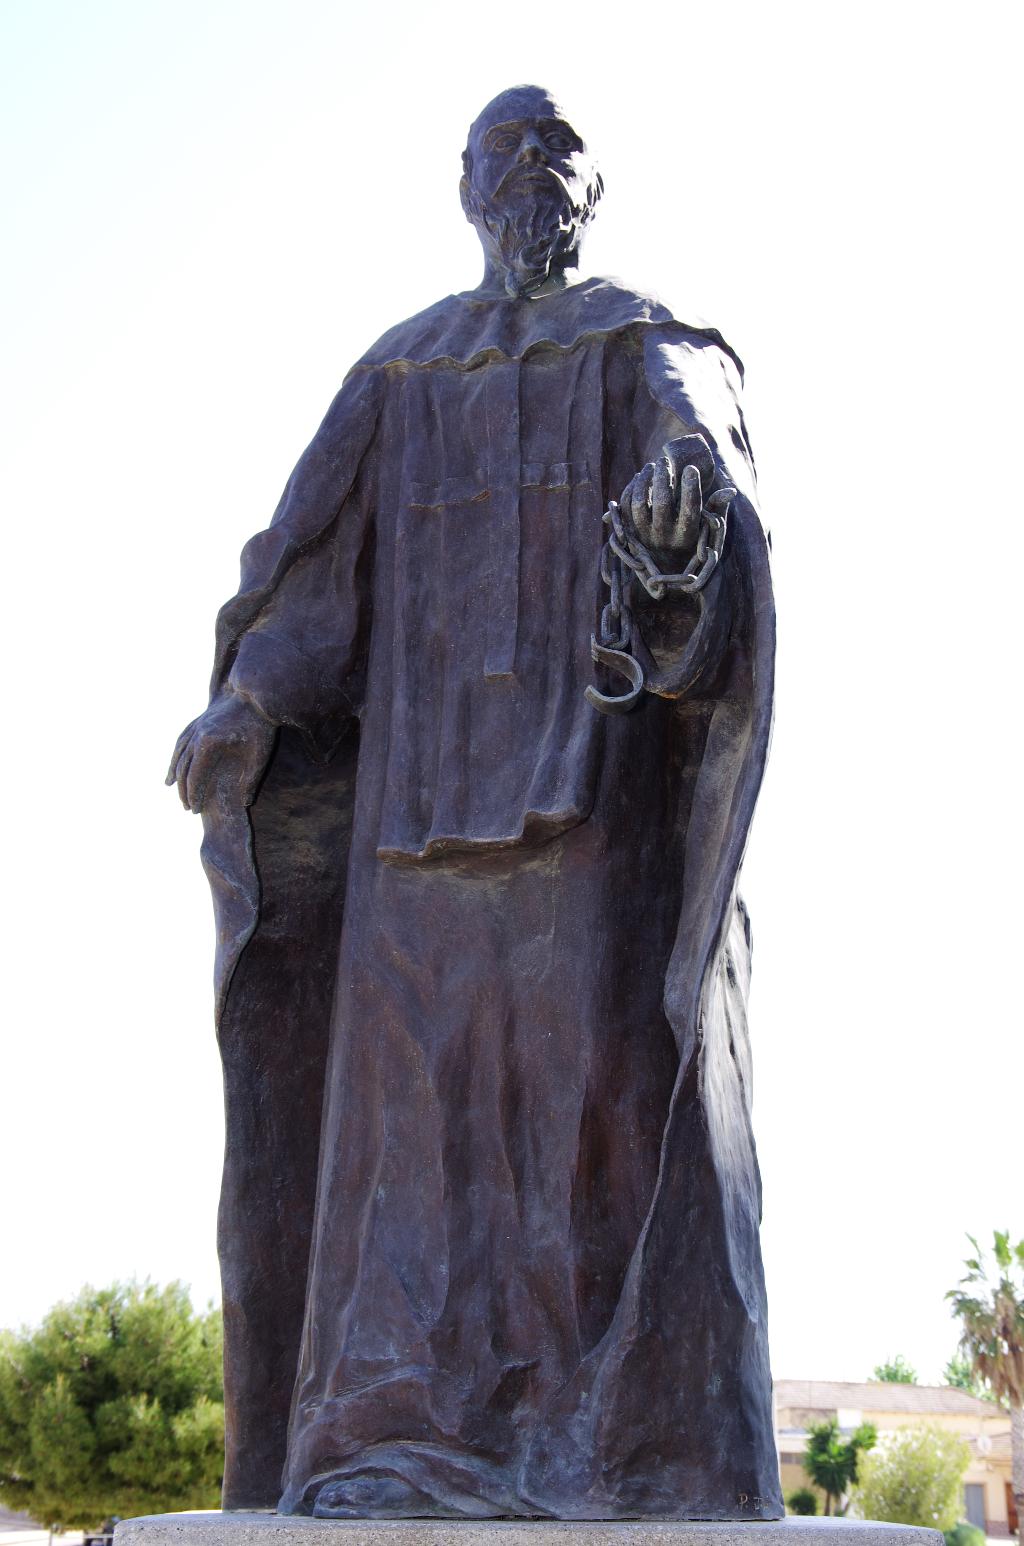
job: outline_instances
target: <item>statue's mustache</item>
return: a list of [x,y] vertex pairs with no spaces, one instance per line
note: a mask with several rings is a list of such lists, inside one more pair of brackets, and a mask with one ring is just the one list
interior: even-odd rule
[[572,201],[569,186],[565,179],[551,167],[537,164],[513,167],[502,180],[491,201],[496,205],[500,204],[507,196],[521,190],[524,185],[537,184],[550,187],[552,191],[557,190],[571,205]]

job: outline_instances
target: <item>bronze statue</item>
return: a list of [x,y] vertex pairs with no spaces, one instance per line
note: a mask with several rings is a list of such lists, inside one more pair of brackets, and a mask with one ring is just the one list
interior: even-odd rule
[[470,129],[460,195],[485,249],[484,280],[391,330],[354,366],[289,482],[271,525],[245,548],[240,591],[220,612],[210,707],[180,737],[169,776],[202,819],[218,924],[217,1014],[225,1074],[227,1141],[219,1236],[223,1272],[228,1426],[225,1507],[264,1506],[331,1517],[777,1518],[783,1514],[773,1438],[746,1017],[750,929],[735,887],[770,736],[774,637],[768,542],[756,509],[752,458],[738,401],[741,365],[719,333],[678,323],[662,306],[607,279],[578,280],[579,246],[603,188],[582,138],[547,92],[520,86],[490,102]]

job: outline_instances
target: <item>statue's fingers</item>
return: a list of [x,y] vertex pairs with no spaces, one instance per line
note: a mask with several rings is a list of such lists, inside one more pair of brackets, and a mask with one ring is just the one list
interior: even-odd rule
[[187,775],[186,782],[189,809],[196,813],[201,811],[211,775],[219,759],[221,749],[219,745],[204,738],[194,752]]
[[255,798],[264,770],[264,764],[260,759],[255,758],[243,768],[240,784],[240,794],[242,806],[246,809],[251,806]]
[[185,728],[178,737],[170,760],[165,782],[169,786],[177,782],[177,770],[183,753],[190,742],[196,721],[192,720]]
[[628,519],[641,542],[648,544],[652,539],[650,492],[654,468],[654,463],[649,463],[636,474],[627,487],[628,501],[625,507]]
[[651,526],[654,545],[661,547],[671,546],[673,540],[675,521],[675,482],[669,460],[663,456],[655,463],[651,483]]
[[190,742],[186,746],[178,760],[174,773],[174,780],[181,803],[186,810],[190,809],[188,794],[188,777],[193,755],[194,743]]
[[626,485],[622,491],[618,502],[620,514],[627,529],[631,529],[633,522],[633,493],[636,480],[634,476]]
[[715,474],[715,464],[706,440],[702,434],[689,434],[674,439],[666,443],[664,451],[671,461],[678,480],[685,466],[692,465],[698,467],[706,488],[713,482]]
[[728,513],[729,506],[736,493],[736,489],[730,486],[725,486],[710,496],[707,501],[707,508],[716,515],[723,516]]
[[699,469],[691,463],[683,468],[680,476],[679,521],[688,530],[695,530],[699,521],[703,503],[702,481]]

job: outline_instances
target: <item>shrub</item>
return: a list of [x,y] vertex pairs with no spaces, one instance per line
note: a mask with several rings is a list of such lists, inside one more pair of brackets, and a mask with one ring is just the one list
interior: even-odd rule
[[970,1459],[969,1447],[958,1435],[934,1427],[924,1426],[903,1429],[887,1435],[875,1450],[862,1458],[851,1508],[860,1518],[935,1528],[944,1531],[956,1525],[962,1502],[962,1481]]
[[966,1521],[961,1521],[952,1528],[944,1531],[946,1546],[986,1546],[986,1536],[982,1530]]
[[[801,1516],[812,1516],[818,1513],[818,1497],[811,1488],[801,1488],[794,1491],[786,1500],[787,1512]],[[972,1546],[972,1543],[962,1543],[962,1546]],[[961,1546],[961,1542],[954,1545]]]

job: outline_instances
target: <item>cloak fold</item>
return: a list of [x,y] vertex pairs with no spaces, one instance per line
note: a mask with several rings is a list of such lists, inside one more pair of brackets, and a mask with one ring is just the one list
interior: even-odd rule
[[[697,682],[672,704],[644,703],[635,714],[667,714],[679,809],[663,839],[679,853],[679,911],[662,996],[678,1059],[654,1187],[610,1323],[546,1410],[522,1459],[512,1497],[482,1454],[437,1506],[441,1513],[531,1512],[566,1517],[776,1518],[783,1514],[774,1447],[759,1232],[760,1186],[750,1124],[750,1063],[745,1014],[750,938],[736,883],[767,752],[772,706],[774,623],[767,540],[756,509],[752,461],[738,401],[740,363],[717,334],[676,323],[663,308],[608,281],[592,281],[537,303],[452,297],[388,334],[351,372],[289,483],[271,526],[245,547],[239,593],[220,612],[212,693],[243,692],[281,727],[276,751],[251,812],[240,812],[228,786],[216,787],[204,813],[204,862],[212,885],[217,924],[216,1005],[225,1076],[227,1135],[220,1240],[224,1284],[227,1423],[226,1508],[276,1503],[307,1291],[322,1110],[356,787],[367,742],[359,723],[379,672],[385,626],[379,575],[396,492],[394,403],[405,378],[438,366],[483,379],[497,366],[601,348],[603,435],[614,451],[589,452],[586,474],[521,469],[520,527],[504,522],[501,548],[482,550],[481,564],[508,559],[529,536],[531,510],[563,509],[570,522],[597,508],[588,608],[596,621],[600,512],[656,444],[687,432],[705,436],[722,482],[737,488],[721,570],[729,632]],[[531,666],[530,639],[498,607],[478,680]],[[444,496],[471,543],[482,488],[501,517],[493,485],[472,477],[467,493]],[[533,850],[587,815],[585,783],[566,822],[511,836]],[[611,755],[606,735],[629,736],[634,717],[594,728],[588,767]],[[664,609],[641,620],[670,668],[673,634]],[[380,1466],[437,1471],[407,1444]],[[455,709],[477,691],[475,669],[460,661],[471,688],[451,687]],[[503,832],[499,817],[465,808],[483,833]],[[638,842],[645,840],[643,790],[631,790]],[[429,848],[412,832],[405,861],[430,863]],[[643,1443],[646,1413],[661,1412],[656,1443]],[[582,722],[569,733],[574,756],[591,730]],[[410,505],[429,514],[428,494],[414,494]],[[518,584],[529,587],[528,550]]]

